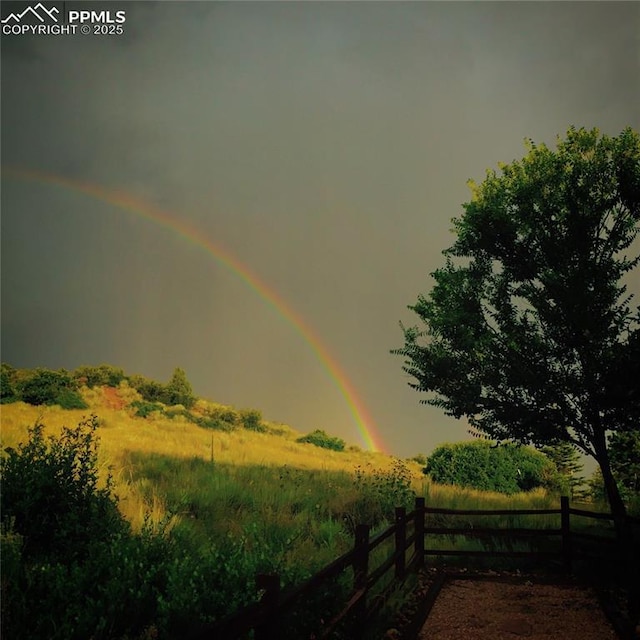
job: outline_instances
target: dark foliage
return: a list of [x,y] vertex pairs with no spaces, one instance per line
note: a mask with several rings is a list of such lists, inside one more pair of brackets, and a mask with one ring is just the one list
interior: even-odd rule
[[39,423],[29,429],[28,443],[6,449],[6,456],[0,459],[0,472],[2,480],[2,519],[4,523],[11,523],[13,531],[24,539],[23,554],[27,557],[52,557],[61,558],[84,557],[91,543],[108,539],[125,527],[111,492],[110,479],[102,489],[98,483],[97,460],[97,444],[93,434],[98,426],[98,419],[94,416],[81,422],[76,428],[63,428],[60,438],[44,437],[44,426]]
[[571,128],[555,150],[528,141],[529,152],[523,159],[489,172],[481,185],[472,185],[473,197],[454,224],[457,240],[445,253],[445,264],[432,274],[436,286],[412,306],[424,326],[404,329],[405,346],[394,352],[405,357],[404,371],[414,378],[411,387],[428,394],[425,401],[444,410],[447,415],[467,418],[471,426],[491,438],[541,446],[569,442],[599,462],[617,529],[622,536],[625,511],[610,465],[607,432],[629,432],[640,424],[640,386],[637,381],[640,358],[640,307],[633,305],[625,283],[640,262],[637,241],[640,218],[640,136],[630,128],[613,138],[592,130]]
[[552,489],[559,486],[559,479],[552,463],[542,454],[528,447],[509,445],[495,446],[485,440],[441,445],[428,457],[424,471],[436,482],[487,491],[493,491],[509,494],[541,487]]
[[77,408],[88,408],[77,390],[77,383],[69,373],[63,369],[56,371],[41,368],[35,370],[30,376],[21,383],[19,394],[21,399],[28,404],[37,405],[52,405],[57,404],[66,409]]
[[302,443],[309,443],[314,445],[320,447],[337,451],[343,451],[346,445],[345,441],[337,437],[330,436],[324,430],[316,430],[308,434],[297,439],[296,441]]

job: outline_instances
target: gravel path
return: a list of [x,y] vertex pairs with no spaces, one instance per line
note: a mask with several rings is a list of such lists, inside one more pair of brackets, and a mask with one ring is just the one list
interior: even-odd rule
[[426,622],[419,635],[419,640],[510,640],[520,638],[529,638],[533,640],[616,640],[617,636],[601,609],[595,595],[586,588],[569,585],[535,584],[529,580],[521,583],[464,579],[448,581],[438,596]]

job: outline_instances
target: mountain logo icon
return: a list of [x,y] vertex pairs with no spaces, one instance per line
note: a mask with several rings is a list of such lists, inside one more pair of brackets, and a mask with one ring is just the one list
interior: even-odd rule
[[36,18],[41,23],[47,22],[47,18],[55,22],[59,22],[56,14],[58,14],[60,10],[55,7],[48,9],[40,2],[34,6],[29,6],[20,13],[11,13],[5,18],[1,20],[2,24],[10,23],[17,24],[21,22],[24,17],[30,15]]

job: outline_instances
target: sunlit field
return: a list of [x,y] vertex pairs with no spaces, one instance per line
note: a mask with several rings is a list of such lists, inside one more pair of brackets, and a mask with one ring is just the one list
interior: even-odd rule
[[[375,489],[381,496],[388,489],[391,498],[400,497],[398,490],[425,497],[429,506],[466,509],[495,508],[546,508],[557,505],[557,497],[550,498],[541,490],[509,496],[434,484],[424,476],[418,463],[349,447],[344,451],[334,451],[295,441],[301,434],[286,425],[265,422],[268,431],[263,433],[240,429],[226,432],[202,428],[179,416],[171,418],[155,413],[145,418],[134,416],[129,404],[138,394],[125,386],[116,392],[123,408],[112,408],[114,391],[101,388],[83,390],[83,396],[91,408],[83,410],[63,410],[56,406],[33,406],[20,402],[1,406],[1,448],[12,447],[27,439],[28,428],[38,422],[45,424],[45,434],[58,435],[63,426],[74,426],[89,414],[99,417],[99,463],[102,476],[112,475],[120,509],[136,529],[147,519],[159,523],[170,518],[173,522],[198,520],[198,529],[213,535],[229,533],[246,517],[266,517],[266,512],[276,514],[279,520],[286,519],[285,513],[296,512],[326,523],[325,528],[331,532],[356,517],[370,515],[352,510],[363,491]],[[370,514],[376,522],[382,514]]]

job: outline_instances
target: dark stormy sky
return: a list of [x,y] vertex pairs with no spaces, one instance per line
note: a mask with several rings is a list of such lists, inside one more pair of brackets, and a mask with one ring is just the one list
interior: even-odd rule
[[[102,7],[127,10],[123,36],[2,36],[2,162],[128,193],[193,226],[253,271],[311,326],[342,369],[375,422],[372,426],[392,454],[408,456],[466,436],[465,426],[420,403],[391,349],[402,345],[399,321],[412,325],[415,316],[406,308],[431,287],[430,273],[444,261],[440,252],[453,242],[450,221],[468,198],[467,179],[482,180],[486,169],[524,155],[523,138],[551,143],[571,125],[593,127],[616,136],[626,125],[640,126],[640,3],[592,2],[110,2]],[[78,192],[38,182],[18,180],[2,172],[2,359],[18,367],[66,367],[107,362],[165,381],[177,365],[183,367],[198,394],[220,402],[261,409],[266,418],[286,422],[304,432],[318,427],[362,445],[348,406],[307,343],[245,283],[206,252],[159,225]]]

